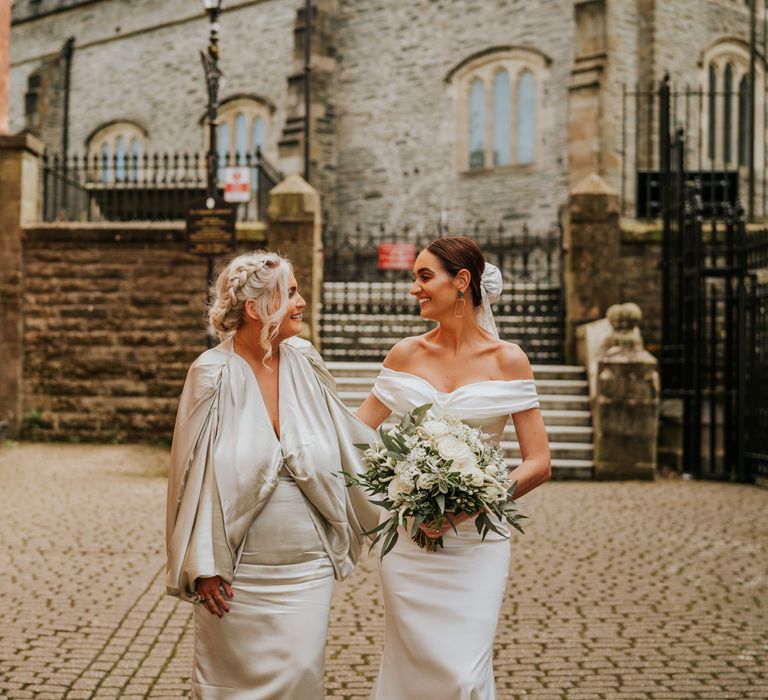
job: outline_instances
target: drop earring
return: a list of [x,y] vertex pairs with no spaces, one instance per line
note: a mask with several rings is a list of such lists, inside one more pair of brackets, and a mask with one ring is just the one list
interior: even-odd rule
[[464,314],[465,306],[466,303],[465,294],[462,290],[458,290],[457,294],[457,298],[454,311],[455,318],[462,318]]

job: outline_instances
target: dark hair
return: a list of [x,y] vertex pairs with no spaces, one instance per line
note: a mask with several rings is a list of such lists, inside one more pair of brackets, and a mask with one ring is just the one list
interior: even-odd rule
[[485,258],[478,245],[470,238],[463,236],[454,236],[436,239],[429,244],[426,249],[438,258],[446,271],[452,276],[456,276],[460,270],[465,269],[470,273],[470,288],[474,306],[478,306],[482,303],[481,288],[481,281],[485,265]]

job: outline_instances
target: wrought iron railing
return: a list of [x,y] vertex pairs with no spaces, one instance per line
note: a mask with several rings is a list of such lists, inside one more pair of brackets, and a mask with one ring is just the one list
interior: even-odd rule
[[[154,221],[183,219],[190,203],[205,196],[207,183],[205,155],[195,153],[154,153],[111,155],[86,154],[63,157],[56,155],[44,155],[42,183],[42,221]],[[223,192],[223,169],[230,166],[248,167],[250,173],[250,196],[247,202],[238,203],[238,220],[265,220],[269,192],[283,177],[258,148],[255,152],[221,157],[219,164],[219,195]]]
[[381,360],[393,343],[403,336],[425,332],[431,325],[419,317],[419,311],[408,291],[413,281],[410,266],[405,269],[382,269],[382,245],[401,243],[412,246],[415,253],[435,238],[461,234],[468,235],[479,244],[487,259],[502,270],[504,287],[501,299],[493,307],[501,337],[519,342],[535,362],[558,363],[563,361],[564,307],[562,293],[562,231],[557,223],[540,234],[532,233],[527,226],[512,227],[507,224],[489,226],[479,224],[456,231],[443,224],[417,231],[404,227],[393,232],[381,226],[367,231],[357,226],[349,236],[340,237],[326,229],[324,236],[325,258],[321,330],[323,350],[328,357],[354,357],[361,360]]
[[[760,101],[753,135],[748,117],[750,87],[743,80],[729,90],[673,86],[667,77],[661,84],[629,89],[624,86],[622,98],[622,135],[620,147],[622,159],[620,195],[623,215],[644,219],[662,217],[661,161],[664,147],[659,136],[661,132],[683,128],[686,134],[684,158],[689,179],[697,181],[701,195],[704,215],[723,217],[741,201],[748,215],[751,209],[754,218],[768,219],[768,139],[763,125],[768,123],[768,101]],[[755,154],[750,160],[750,148]]]

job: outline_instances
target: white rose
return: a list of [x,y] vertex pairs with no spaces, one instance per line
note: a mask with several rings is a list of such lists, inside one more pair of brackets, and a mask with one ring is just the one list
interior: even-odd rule
[[423,422],[421,427],[433,437],[440,437],[447,434],[449,430],[448,425],[442,421],[432,419],[434,420],[428,420]]
[[440,455],[445,459],[453,460],[454,465],[460,469],[476,465],[476,458],[468,446],[455,436],[447,435],[437,440],[437,449]]
[[390,500],[395,501],[402,495],[410,494],[413,490],[413,484],[405,481],[398,476],[395,476],[389,483],[387,490],[387,493]]

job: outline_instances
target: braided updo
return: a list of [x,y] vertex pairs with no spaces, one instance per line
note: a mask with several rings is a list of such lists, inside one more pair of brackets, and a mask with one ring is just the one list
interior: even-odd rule
[[263,325],[260,337],[260,343],[265,352],[263,361],[266,367],[272,355],[272,344],[276,337],[289,304],[289,276],[293,269],[289,261],[277,254],[262,249],[233,258],[219,275],[211,290],[211,302],[208,309],[208,319],[211,332],[223,340],[232,337],[242,324],[246,301],[251,300],[256,313]]

